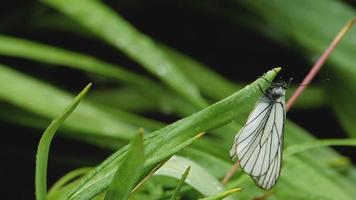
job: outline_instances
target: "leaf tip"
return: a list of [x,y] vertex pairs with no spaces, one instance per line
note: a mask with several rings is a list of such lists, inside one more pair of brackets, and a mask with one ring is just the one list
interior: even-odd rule
[[282,70],[282,67],[276,67],[272,70],[275,71],[277,73]]
[[202,132],[200,133],[194,137],[197,139],[200,139],[205,133],[206,132]]
[[91,87],[92,85],[92,83],[89,83],[89,85],[88,83],[82,91],[81,94],[84,95],[86,94]]
[[191,168],[190,164],[186,169],[186,170],[188,174]]
[[348,23],[348,26],[352,26],[355,22],[356,24],[356,17],[354,17],[350,19]]
[[146,130],[142,127],[141,126],[138,130],[138,134],[139,134],[143,135],[145,131]]
[[228,192],[232,193],[239,192],[243,189],[239,188],[232,188],[234,189],[230,189]]

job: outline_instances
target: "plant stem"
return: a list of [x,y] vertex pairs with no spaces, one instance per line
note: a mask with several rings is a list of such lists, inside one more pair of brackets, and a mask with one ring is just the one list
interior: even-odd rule
[[347,23],[340,31],[322,55],[312,67],[308,74],[307,75],[297,89],[290,98],[287,103],[286,107],[286,111],[289,111],[293,105],[302,93],[304,90],[310,83],[320,70],[323,65],[332,52],[344,36],[350,29],[354,23],[355,23],[356,19],[352,19],[347,22]]
[[237,170],[239,166],[239,161],[235,162],[235,163],[230,170],[225,176],[223,180],[222,179],[222,184],[224,185],[228,184],[227,183],[231,178]]

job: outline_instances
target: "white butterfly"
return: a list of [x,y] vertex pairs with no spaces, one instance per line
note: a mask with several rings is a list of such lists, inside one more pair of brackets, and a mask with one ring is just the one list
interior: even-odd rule
[[260,187],[266,190],[271,189],[276,183],[280,174],[282,159],[282,153],[284,133],[284,126],[286,117],[285,106],[285,94],[288,83],[280,81],[271,84],[271,86],[266,90],[256,106],[248,118],[247,122],[235,137],[234,143],[230,151],[230,155],[233,160],[238,159],[241,167],[246,173],[250,175],[256,184]]

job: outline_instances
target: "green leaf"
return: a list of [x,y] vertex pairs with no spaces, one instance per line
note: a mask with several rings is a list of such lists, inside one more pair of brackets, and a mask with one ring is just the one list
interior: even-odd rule
[[[260,78],[236,93],[190,116],[165,127],[150,134],[145,140],[145,154],[147,159],[145,164],[145,168],[154,167],[156,164],[179,151],[195,140],[194,136],[198,134],[227,124],[237,118],[247,118],[249,112],[261,94],[260,92],[259,85],[265,90],[270,84],[262,78]],[[122,162],[122,158],[126,153],[128,147],[124,147],[114,154],[101,164],[81,182],[72,194],[70,199],[83,199],[92,198],[107,187],[111,180],[118,162]],[[272,80],[280,68],[277,68],[266,73],[264,76],[267,80]]]
[[57,130],[61,125],[66,118],[71,114],[78,105],[80,101],[85,95],[92,84],[88,84],[76,97],[64,110],[58,117],[53,120],[42,136],[39,143],[36,156],[35,184],[36,192],[36,200],[47,200],[47,174],[48,156],[51,142]]
[[142,168],[144,164],[145,160],[144,150],[143,143],[143,133],[139,133],[136,137],[131,143],[128,152],[125,157],[122,163],[120,163],[117,169],[113,179],[105,196],[105,200],[124,200],[128,199],[132,189],[140,176],[142,172]]
[[[187,167],[190,166],[191,168],[190,172],[184,182],[189,185],[198,191],[205,196],[216,195],[224,191],[224,186],[217,179],[198,164],[191,160],[183,157],[178,156],[174,156],[164,164],[154,175],[161,175],[166,176],[173,177],[177,179],[181,179],[182,175],[183,175]],[[233,199],[231,198],[227,198],[226,200]]]
[[[346,180],[338,173],[334,170],[331,170],[325,167],[323,168],[318,168],[301,159],[297,157],[292,156],[287,158],[284,163],[284,167],[282,171],[279,183],[289,186],[287,189],[289,193],[297,191],[308,193],[323,199],[339,199],[350,200],[354,199],[355,191],[350,192],[339,183],[335,181],[342,179]],[[350,187],[350,182],[348,184]]]
[[316,148],[326,146],[356,146],[356,139],[320,139],[318,140],[291,146],[286,149],[284,155],[285,156],[289,156],[298,153],[308,150],[312,148]]
[[[118,92],[118,89],[92,93],[89,98],[101,103],[112,106],[122,108],[128,108],[143,112],[142,111],[148,106],[155,111],[158,109],[166,113],[177,113],[185,116],[192,113],[197,110],[197,106],[170,91],[169,89],[144,76],[136,74],[126,70],[121,66],[105,62],[91,56],[63,49],[56,47],[18,38],[0,35],[0,54],[7,56],[18,57],[48,63],[53,65],[77,69],[104,77],[110,78],[130,86],[131,91]],[[149,91],[156,91],[155,93],[147,92]],[[134,88],[135,92],[131,92]],[[133,97],[135,101],[131,101]]]
[[124,83],[140,88],[142,90],[156,90],[162,93],[171,93],[166,88],[162,87],[154,81],[141,75],[136,74],[124,69],[122,66],[105,62],[98,59],[92,56],[87,55],[40,43],[23,39],[2,35],[0,35],[0,54],[7,56],[23,58],[51,64],[58,66],[60,66],[82,70],[86,72],[93,73],[105,77],[117,80]]
[[[312,148],[307,151],[301,152],[292,156],[293,157],[298,157],[299,162],[303,162],[304,165],[308,165],[310,169],[313,169],[317,176],[321,176],[320,179],[323,180],[327,180],[330,182],[327,184],[332,184],[336,187],[341,187],[343,191],[342,192],[343,194],[347,194],[350,196],[356,195],[356,191],[354,189],[356,182],[352,183],[348,176],[342,176],[330,165],[334,162],[343,158],[340,154],[330,148]],[[286,124],[285,137],[286,135],[285,141],[287,146],[291,146],[316,141],[315,137],[308,133],[300,127],[288,120]],[[314,185],[307,182],[308,177],[294,175],[300,179],[305,182],[311,187]],[[332,190],[322,191],[327,194],[333,192]],[[306,169],[300,169],[301,172]],[[296,169],[295,173],[298,173]],[[335,195],[341,195],[340,193]],[[355,167],[350,167],[351,169]]]
[[179,193],[183,184],[185,181],[188,175],[191,168],[191,166],[188,166],[182,175],[181,178],[178,183],[174,191],[172,196],[171,196],[170,200],[178,200]]
[[[67,105],[71,102],[72,96],[67,93],[56,88],[46,83],[33,78],[0,64],[0,86],[0,98],[4,101],[37,115],[48,119],[53,118]],[[67,128],[74,131],[97,137],[108,137],[115,138],[115,140],[122,139],[130,139],[138,130],[136,127],[124,122],[119,118],[106,112],[92,104],[86,101],[83,101],[79,109],[70,116],[70,120],[66,121],[63,125]],[[7,84],[11,82],[13,84]]]
[[[226,151],[219,152],[219,155],[214,155],[205,149],[211,148],[212,146],[218,151],[222,148],[218,146],[220,145],[219,141],[215,141],[214,143],[210,143],[210,144],[205,142],[207,138],[203,138],[203,140],[193,144],[192,147],[188,147],[178,154],[195,161],[213,175],[218,178],[223,178],[226,174],[231,168],[232,164],[230,160],[227,156],[227,154],[228,150],[222,149]],[[206,145],[209,144],[209,146],[204,146],[205,148],[199,147],[205,145]]]
[[53,199],[53,196],[55,196],[61,193],[61,189],[64,187],[65,187],[72,181],[76,178],[80,177],[89,172],[89,171],[93,169],[90,167],[84,167],[86,168],[82,168],[76,169],[66,174],[56,181],[50,189],[48,193],[48,199]]
[[235,189],[231,189],[217,195],[205,198],[199,199],[202,200],[220,200],[225,198],[234,193],[241,191],[241,189],[239,188],[233,188]]
[[155,75],[165,83],[179,93],[201,108],[205,107],[207,104],[201,96],[200,96],[198,88],[187,78],[184,75],[154,42],[152,39],[140,32],[120,16],[100,1],[90,0],[85,1],[77,0],[41,0],[46,4],[64,13],[110,44],[117,48],[147,69],[150,72]]

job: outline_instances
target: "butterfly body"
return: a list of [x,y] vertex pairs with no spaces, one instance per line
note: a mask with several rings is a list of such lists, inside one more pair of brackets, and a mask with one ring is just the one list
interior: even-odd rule
[[232,149],[230,151],[230,155],[233,160],[239,160],[241,168],[248,174],[249,174],[258,186],[267,190],[271,189],[277,182],[280,172],[282,160],[283,141],[285,117],[285,94],[287,86],[286,82],[277,82],[271,84],[271,86],[266,90],[249,116],[247,121],[236,136]]

